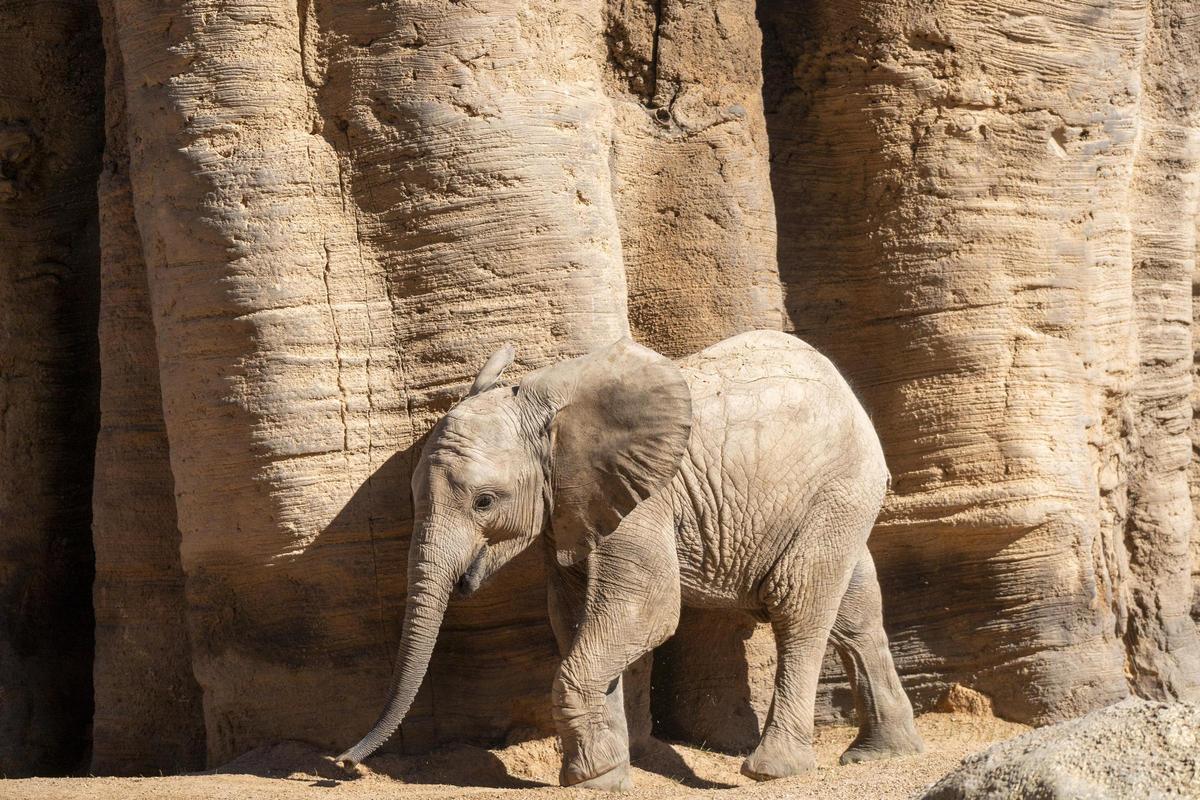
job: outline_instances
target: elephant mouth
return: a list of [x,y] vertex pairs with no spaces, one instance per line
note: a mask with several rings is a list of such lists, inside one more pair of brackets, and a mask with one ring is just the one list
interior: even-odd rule
[[482,575],[484,558],[486,554],[486,548],[481,548],[475,556],[455,585],[455,596],[462,598],[469,597],[477,591],[484,580]]

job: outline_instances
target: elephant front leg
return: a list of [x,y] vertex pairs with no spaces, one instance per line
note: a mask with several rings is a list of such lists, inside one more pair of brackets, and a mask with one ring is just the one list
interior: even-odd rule
[[609,697],[621,701],[620,680],[614,680],[598,702],[590,693],[572,682],[560,672],[553,686],[554,717],[562,743],[564,757],[559,779],[562,785],[625,792],[633,787],[630,771],[628,738],[623,725],[623,709],[617,714],[610,713],[613,704]]
[[624,669],[673,633],[679,617],[680,594],[673,528],[668,524],[655,524],[650,509],[638,508],[589,556],[587,584],[572,641],[556,676],[552,691],[555,720],[563,745],[562,785],[620,791],[631,788],[628,741],[620,679]]
[[[619,676],[606,692],[602,708],[602,718],[592,725],[582,721],[572,723],[568,715],[557,712],[571,702],[573,710],[584,706],[574,699],[582,696],[582,691],[567,689],[568,684],[560,672],[554,686],[556,719],[561,716],[560,728],[568,728],[562,740],[570,743],[570,751],[564,745],[564,765],[560,780],[567,785],[569,781],[580,782],[579,777],[599,767],[585,767],[582,752],[607,753],[627,753],[629,746],[628,728],[625,713],[622,680]],[[547,560],[547,571],[549,575],[548,608],[551,622],[561,656],[565,659],[570,653],[583,616],[587,585],[587,575],[583,564],[568,568],[558,568],[551,555]],[[631,785],[627,768],[615,772],[610,769],[603,772],[613,789],[624,790]],[[589,735],[585,732],[575,733],[578,728],[591,728],[608,733],[592,734],[589,738],[607,740],[598,746],[580,748],[577,741]],[[628,760],[622,757],[621,764]]]

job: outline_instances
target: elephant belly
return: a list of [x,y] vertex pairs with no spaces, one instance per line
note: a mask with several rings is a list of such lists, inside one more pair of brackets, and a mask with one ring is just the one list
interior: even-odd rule
[[763,608],[763,582],[782,567],[802,570],[825,562],[840,564],[865,541],[864,518],[874,519],[886,489],[887,473],[877,438],[864,411],[843,379],[826,359],[792,336],[770,332],[754,332],[729,339],[680,363],[693,394],[693,425],[688,451],[669,489],[674,510],[683,600],[688,606],[739,608],[754,612]]

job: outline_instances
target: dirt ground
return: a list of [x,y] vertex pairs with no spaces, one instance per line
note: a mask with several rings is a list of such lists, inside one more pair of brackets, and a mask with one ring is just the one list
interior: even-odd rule
[[[554,739],[542,739],[495,750],[459,746],[418,757],[379,756],[349,775],[307,744],[287,743],[259,749],[212,773],[172,777],[35,779],[0,781],[0,797],[24,800],[266,800],[366,800],[400,798],[407,800],[487,800],[545,800],[568,797],[597,798],[596,792],[556,787],[559,754]],[[629,797],[669,800],[710,795],[715,800],[763,800],[770,798],[841,800],[908,799],[954,767],[964,756],[1028,730],[1025,726],[988,717],[959,714],[926,714],[916,721],[928,748],[924,755],[839,767],[837,758],[854,736],[854,728],[837,726],[817,730],[818,771],[803,777],[757,784],[738,774],[741,758],[676,744],[655,743],[635,763],[636,788]]]

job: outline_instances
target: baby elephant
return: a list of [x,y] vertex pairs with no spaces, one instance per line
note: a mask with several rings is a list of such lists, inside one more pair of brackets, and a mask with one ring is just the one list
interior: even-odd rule
[[677,363],[629,340],[534,372],[515,385],[496,385],[514,353],[507,347],[489,359],[466,397],[432,431],[412,478],[415,519],[410,555],[407,606],[389,702],[372,731],[337,760],[355,764],[374,752],[401,724],[423,677],[450,594],[468,595],[542,535],[549,556],[550,616],[563,658],[552,686],[553,710],[564,752],[561,783],[618,791],[632,786],[620,680],[624,668],[674,633],[681,605],[739,609],[771,622],[779,651],[774,698],[760,743],[743,764],[742,773],[761,780],[799,774],[814,767],[812,736],[815,694],[826,642],[832,640],[848,670],[861,728],[842,763],[920,752],[924,748],[889,653],[874,566],[866,542],[890,481],[877,435],[853,393],[831,363],[806,344],[784,333],[760,331],[735,336]]

